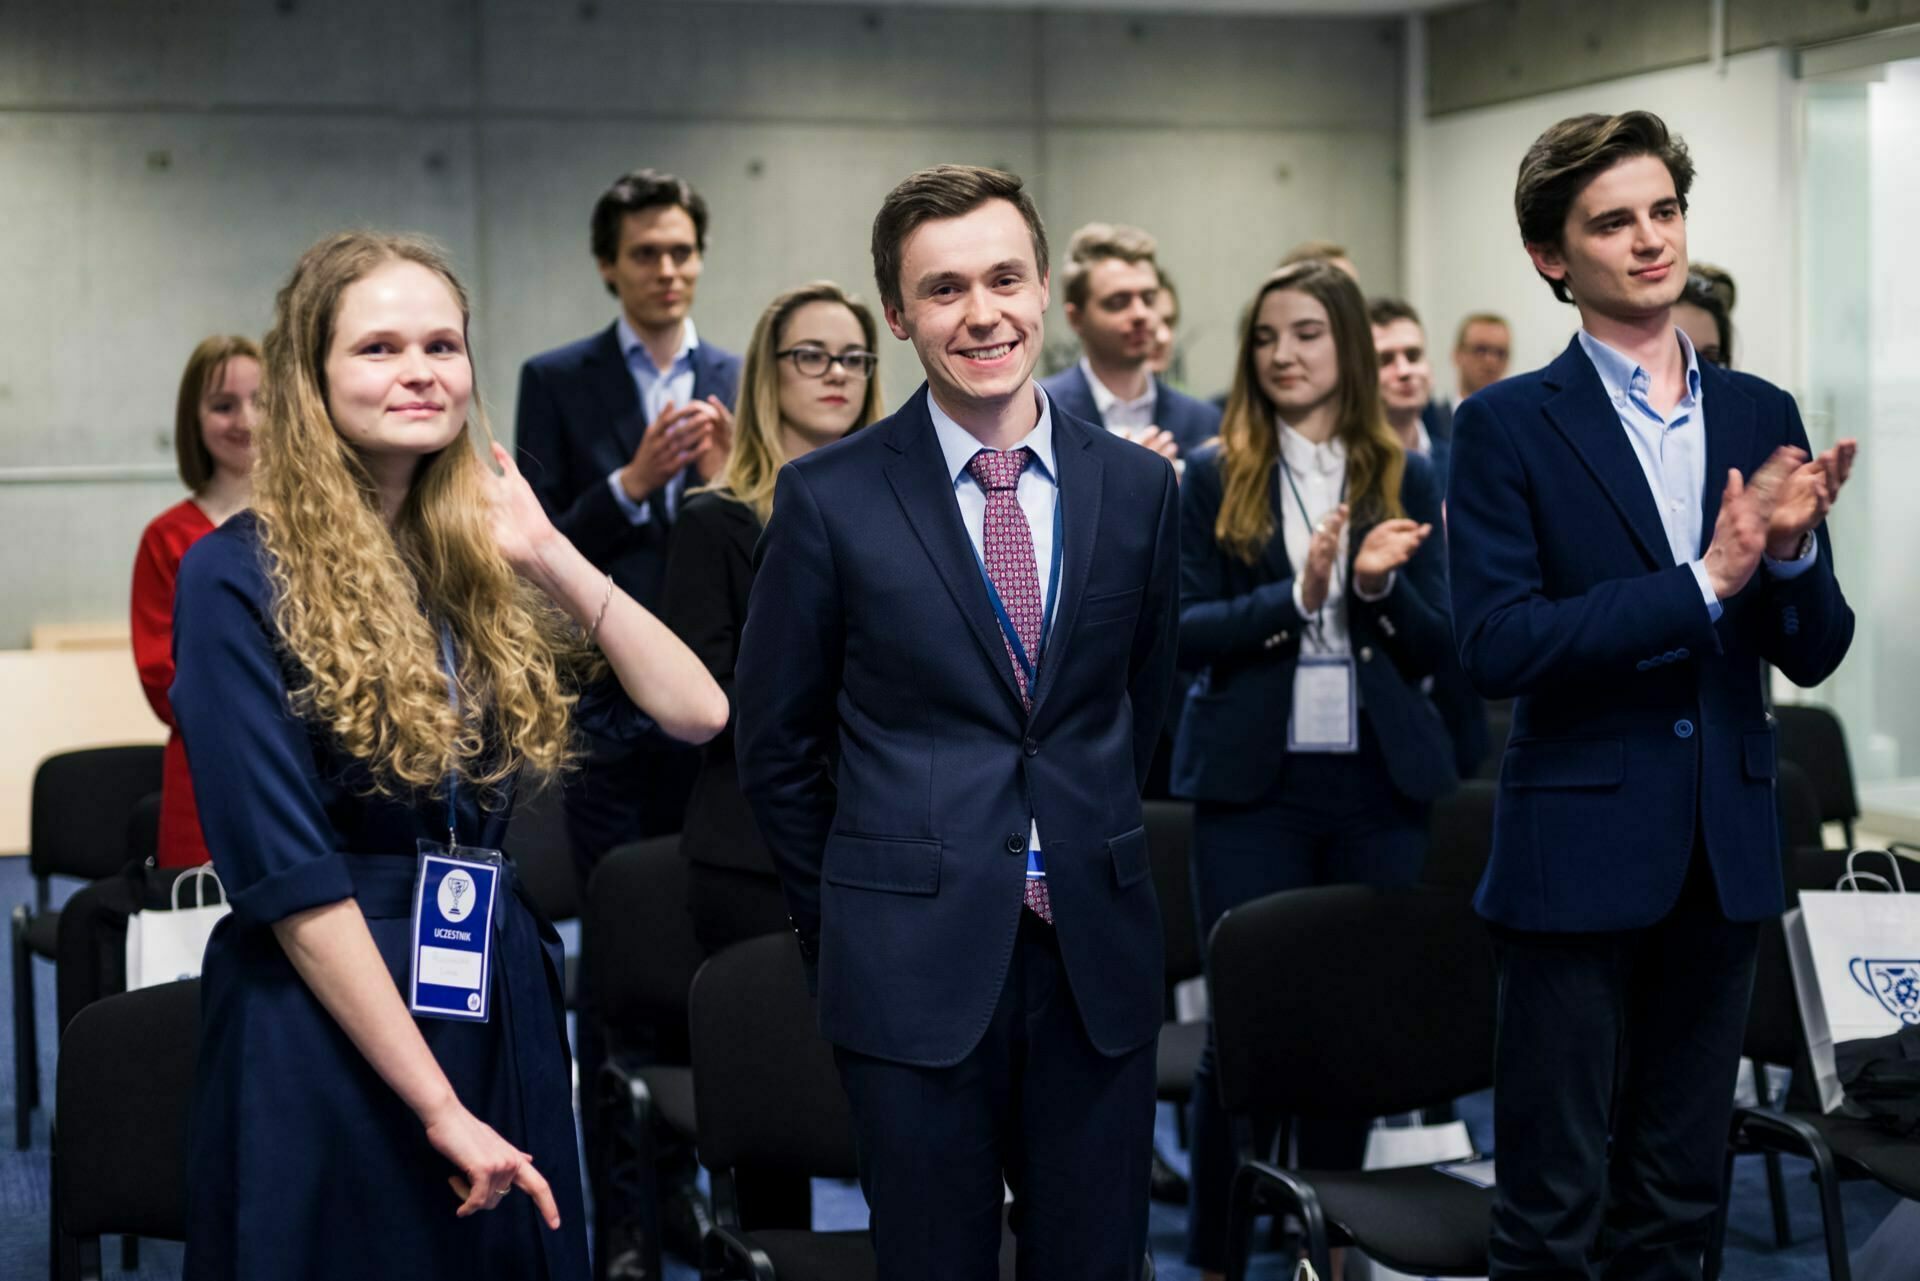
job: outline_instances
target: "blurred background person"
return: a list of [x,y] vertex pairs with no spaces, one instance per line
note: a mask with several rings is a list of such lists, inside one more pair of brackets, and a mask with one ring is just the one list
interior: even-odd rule
[[1691,271],[1679,299],[1671,310],[1674,324],[1686,334],[1700,359],[1727,368],[1732,366],[1733,343],[1732,302],[1734,292],[1731,279],[1717,269],[1708,269],[1718,274],[1705,274],[1697,264]]
[[1359,282],[1358,272],[1347,247],[1330,240],[1317,239],[1303,242],[1295,246],[1284,255],[1279,264],[1280,269],[1310,262],[1326,263],[1338,269],[1358,286]]
[[1172,372],[1176,357],[1176,339],[1180,318],[1180,306],[1177,284],[1164,267],[1156,263],[1159,282],[1159,291],[1155,298],[1153,308],[1157,321],[1153,333],[1153,345],[1148,358],[1147,367],[1151,374],[1172,383],[1180,381]]
[[[1180,662],[1200,671],[1180,717],[1173,767],[1173,791],[1194,800],[1193,889],[1201,937],[1232,907],[1280,891],[1333,883],[1407,884],[1416,880],[1426,854],[1428,805],[1457,783],[1453,749],[1421,683],[1451,650],[1438,496],[1428,460],[1405,452],[1386,425],[1366,305],[1351,278],[1330,263],[1305,262],[1269,276],[1247,312],[1219,448],[1196,455],[1182,487]],[[1227,1197],[1240,1146],[1215,1093],[1211,1038],[1195,1077],[1188,1261],[1212,1278],[1227,1262]],[[1367,1125],[1302,1116],[1297,1129],[1299,1166],[1355,1170],[1363,1155]],[[1341,714],[1301,719],[1303,684],[1316,706],[1338,699]]]
[[[133,570],[130,613],[133,651],[142,688],[158,717],[171,728],[175,724],[168,691],[174,677],[173,633],[175,584],[181,559],[189,547],[249,504],[255,432],[261,405],[261,355],[255,341],[242,336],[211,336],[196,346],[182,375],[176,402],[174,445],[179,474],[191,495],[158,515],[142,533]],[[182,739],[172,731],[165,747],[156,862],[159,867],[189,866],[208,862]]]
[[1511,355],[1511,333],[1509,325],[1502,316],[1491,312],[1477,312],[1467,316],[1458,327],[1453,358],[1456,375],[1456,386],[1449,408],[1455,408],[1469,396],[1507,376]]

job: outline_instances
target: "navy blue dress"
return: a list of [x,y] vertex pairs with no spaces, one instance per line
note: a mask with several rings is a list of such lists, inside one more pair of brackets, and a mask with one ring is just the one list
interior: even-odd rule
[[[186,1277],[191,1281],[232,1278],[462,1277],[581,1281],[589,1274],[557,936],[508,876],[503,877],[488,1023],[416,1021],[465,1107],[534,1158],[556,1197],[563,1227],[549,1232],[525,1194],[515,1190],[495,1209],[458,1220],[448,1161],[429,1146],[421,1122],[372,1068],[297,974],[270,927],[291,913],[354,897],[401,992],[406,990],[410,901],[418,837],[446,840],[448,810],[444,795],[405,801],[372,794],[368,771],[288,707],[290,660],[279,646],[257,525],[244,513],[197,543],[181,565],[176,606],[174,702],[213,860],[234,906],[210,939],[203,970],[201,1052],[190,1134]],[[585,728],[617,738],[646,738],[650,725],[609,679],[581,700],[578,719]],[[501,849],[512,800],[483,811],[473,788],[459,788],[457,826],[461,844]]]

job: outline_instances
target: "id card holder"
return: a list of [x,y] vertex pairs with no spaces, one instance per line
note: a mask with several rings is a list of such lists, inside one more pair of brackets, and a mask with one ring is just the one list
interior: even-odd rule
[[489,998],[494,932],[494,914],[504,857],[497,851],[446,844],[420,838],[411,921],[409,1007],[414,1015],[484,1023],[489,1017]]
[[1355,753],[1358,749],[1357,694],[1356,669],[1351,656],[1329,655],[1302,655],[1298,661],[1294,681],[1292,707],[1288,727],[1288,751],[1308,753]]

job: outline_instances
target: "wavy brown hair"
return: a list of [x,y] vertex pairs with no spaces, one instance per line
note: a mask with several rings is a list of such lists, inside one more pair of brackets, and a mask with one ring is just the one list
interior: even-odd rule
[[[846,308],[861,326],[868,351],[878,352],[878,330],[871,310],[831,281],[817,281],[779,295],[762,314],[755,326],[742,367],[734,444],[721,475],[708,488],[751,507],[763,524],[770,518],[778,472],[788,460],[780,437],[779,362],[776,354],[784,341],[786,324],[801,307],[814,302],[832,302]],[[877,366],[866,384],[860,415],[847,434],[860,430],[882,416],[883,404]]]
[[1357,285],[1340,269],[1322,261],[1303,261],[1270,274],[1243,313],[1238,359],[1220,430],[1223,497],[1214,532],[1221,545],[1250,565],[1262,555],[1275,532],[1276,521],[1270,498],[1272,480],[1279,456],[1278,423],[1274,406],[1261,387],[1255,369],[1255,337],[1260,309],[1269,294],[1283,290],[1299,291],[1321,302],[1327,313],[1338,366],[1336,435],[1347,447],[1349,527],[1358,528],[1403,514],[1399,494],[1405,463],[1404,451],[1388,427],[1379,396],[1378,365],[1366,305]]
[[[329,408],[325,368],[343,296],[353,284],[390,261],[416,262],[443,279],[468,325],[470,300],[436,245],[410,236],[348,231],[325,238],[306,250],[276,300],[273,326],[264,343],[267,392],[252,495],[274,590],[274,617],[284,646],[306,677],[291,690],[294,711],[324,727],[346,752],[368,764],[378,791],[395,795],[434,789],[451,775],[493,789],[524,765],[539,777],[559,772],[570,759],[573,674],[587,655],[564,616],[518,579],[493,545],[471,437],[492,440],[477,399],[454,442],[423,460],[391,529],[382,517],[373,480],[357,451],[337,432]],[[460,699],[455,712],[440,659],[439,623],[455,638]]]

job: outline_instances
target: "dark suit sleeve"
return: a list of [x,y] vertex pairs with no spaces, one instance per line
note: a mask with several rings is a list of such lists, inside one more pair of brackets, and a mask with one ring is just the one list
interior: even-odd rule
[[1433,526],[1432,531],[1400,573],[1386,598],[1369,602],[1355,593],[1350,595],[1350,610],[1373,620],[1374,630],[1404,676],[1415,680],[1438,671],[1453,643],[1447,608],[1448,594],[1444,551],[1445,539],[1431,469],[1424,459],[1409,458],[1402,486],[1402,504],[1409,518]]
[[649,498],[650,518],[637,526],[630,521],[609,490],[605,473],[591,474],[592,468],[580,465],[585,459],[584,443],[568,439],[569,430],[584,430],[584,424],[567,422],[553,384],[553,372],[533,360],[523,364],[516,413],[516,462],[556,526],[594,564],[603,568],[621,553],[648,542],[663,540],[668,536],[660,494]]
[[1223,497],[1218,455],[1201,455],[1190,461],[1181,491],[1179,650],[1181,665],[1194,670],[1229,656],[1260,652],[1266,638],[1286,629],[1297,634],[1304,621],[1294,603],[1292,576],[1231,595],[1227,571],[1229,554],[1215,539],[1214,526]]
[[1509,433],[1514,429],[1477,397],[1465,401],[1455,417],[1453,476],[1448,503],[1452,607],[1461,661],[1475,688],[1486,698],[1508,698],[1565,682],[1633,676],[1636,662],[1651,653],[1688,646],[1705,654],[1722,649],[1692,569],[1684,565],[1605,582],[1580,595],[1552,600],[1545,595],[1533,523],[1542,519],[1577,523],[1585,514],[1578,511],[1534,512],[1528,476]]
[[732,702],[742,611],[736,605],[746,600],[751,566],[733,532],[732,514],[721,501],[703,496],[682,508],[668,556],[662,593],[661,619],[697,656]]
[[[1838,585],[1830,525],[1823,521],[1816,531],[1818,546],[1816,563],[1792,579],[1773,578],[1763,566],[1757,575],[1765,584],[1764,634],[1757,643],[1760,654],[1796,684],[1806,688],[1826,680],[1836,669],[1851,645],[1856,620]],[[1786,443],[1813,454],[1794,400],[1785,395]]]
[[844,659],[843,615],[831,549],[822,513],[802,474],[789,463],[779,474],[774,511],[756,552],[756,572],[736,668],[736,756],[740,783],[781,874],[788,905],[805,950],[810,953],[820,926],[820,876],[835,807],[835,789],[829,766]]
[[1179,598],[1180,564],[1179,487],[1171,466],[1163,466],[1164,478],[1150,575],[1137,626],[1129,675],[1137,779],[1144,788],[1172,692],[1180,629]]

